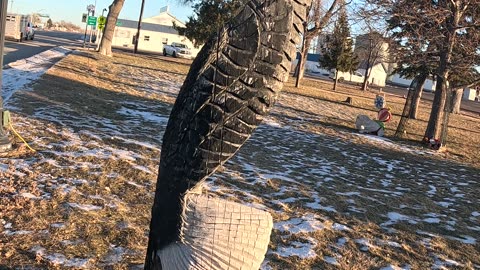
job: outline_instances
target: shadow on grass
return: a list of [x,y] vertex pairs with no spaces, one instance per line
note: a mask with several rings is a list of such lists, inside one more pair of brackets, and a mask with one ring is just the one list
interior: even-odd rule
[[172,104],[155,99],[151,99],[147,97],[134,96],[127,93],[113,91],[108,89],[96,87],[88,84],[73,80],[48,74],[44,74],[33,87],[34,91],[28,91],[18,92],[14,99],[21,99],[14,102],[22,105],[17,107],[26,115],[34,116],[37,109],[52,105],[63,107],[71,113],[71,116],[88,119],[89,115],[103,117],[112,120],[125,120],[125,116],[117,113],[122,107],[122,103],[129,102],[141,103],[152,106],[164,105],[159,107],[165,109],[160,113],[168,115]]
[[[168,73],[175,75],[184,76],[185,78],[186,74],[177,72],[170,71],[165,69],[154,68],[148,67],[144,67],[135,65],[127,64],[122,63],[114,62],[114,64],[122,65],[123,66],[127,66],[140,69],[146,69],[148,70],[161,72]],[[175,64],[179,64],[181,63],[177,63]]]

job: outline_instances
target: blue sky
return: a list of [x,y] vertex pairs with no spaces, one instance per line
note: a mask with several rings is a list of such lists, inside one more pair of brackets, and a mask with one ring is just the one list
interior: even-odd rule
[[[53,21],[58,21],[65,20],[81,26],[84,25],[81,21],[82,14],[87,12],[86,9],[87,5],[96,3],[96,14],[101,14],[103,9],[108,7],[114,0],[8,0],[8,12],[25,14],[34,13],[45,13],[49,15]],[[179,1],[165,0],[145,0],[145,6],[143,18],[151,17],[159,13],[159,9],[167,5],[170,7],[170,13],[182,21],[186,21],[193,12],[190,6],[179,4]],[[141,0],[126,0],[119,18],[125,19],[138,20],[141,4]]]

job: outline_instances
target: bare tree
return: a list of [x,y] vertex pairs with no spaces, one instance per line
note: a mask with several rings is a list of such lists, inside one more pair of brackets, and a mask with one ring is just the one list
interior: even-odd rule
[[[480,24],[480,0],[442,0],[436,1],[372,0],[389,10],[389,20],[394,23],[396,30],[401,33],[399,37],[401,42],[418,43],[415,48],[409,48],[419,57],[409,57],[412,63],[406,65],[415,66],[418,59],[425,62],[435,61],[427,64],[434,67],[433,74],[436,79],[436,89],[429,120],[424,138],[440,138],[444,146],[447,138],[447,131],[453,89],[463,88],[465,84],[470,84],[478,80],[479,76],[478,72],[467,72],[480,63],[478,53],[480,42],[479,28]],[[420,57],[421,53],[428,57]]]
[[115,28],[119,14],[123,7],[125,0],[113,0],[112,4],[109,7],[109,11],[107,16],[107,20],[105,26],[104,31],[99,48],[99,53],[103,55],[110,56],[112,55],[111,46]]
[[311,43],[314,38],[319,36],[324,30],[330,21],[332,17],[339,9],[340,5],[348,5],[344,0],[333,0],[326,10],[324,1],[320,0],[313,0],[309,9],[307,12],[308,16],[308,20],[304,23],[302,31],[304,33],[303,35],[302,42],[300,48],[300,58],[295,71],[296,81],[295,86],[298,87],[300,86],[300,80],[303,78],[305,65],[309,48]]
[[385,38],[383,33],[379,33],[374,30],[366,34],[358,36],[356,40],[355,53],[360,61],[359,69],[364,69],[364,80],[362,84],[362,90],[367,90],[372,70],[375,65],[380,64],[385,65],[388,59],[388,48],[389,46],[386,38]]

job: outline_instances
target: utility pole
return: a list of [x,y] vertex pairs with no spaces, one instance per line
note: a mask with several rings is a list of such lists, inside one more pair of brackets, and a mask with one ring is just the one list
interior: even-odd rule
[[[0,88],[2,85],[3,63],[4,49],[5,31],[6,17],[8,4],[8,0],[0,0]],[[3,99],[1,95],[2,90],[0,92],[0,116],[1,114],[0,121],[0,152],[4,152],[9,150],[12,146],[10,141],[7,136],[4,130],[3,123],[3,116],[4,112],[3,107]]]
[[141,25],[143,14],[145,2],[145,0],[142,0],[141,8],[140,13],[138,25],[137,30],[135,41],[134,49],[134,53],[137,53],[139,40],[140,34]]

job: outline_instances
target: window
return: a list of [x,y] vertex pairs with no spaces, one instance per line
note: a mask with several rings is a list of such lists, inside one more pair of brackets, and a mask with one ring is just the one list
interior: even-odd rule
[[150,36],[144,36],[144,41],[149,41],[150,40]]
[[168,42],[168,38],[162,38],[162,44],[167,44]]

